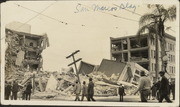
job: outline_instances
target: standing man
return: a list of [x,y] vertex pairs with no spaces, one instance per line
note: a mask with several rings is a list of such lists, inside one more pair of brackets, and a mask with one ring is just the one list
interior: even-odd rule
[[156,91],[156,99],[159,100],[160,96],[159,91],[158,91],[160,87],[160,79],[157,79],[159,80],[155,83]]
[[88,94],[87,89],[86,83],[87,82],[83,81],[82,92],[82,96],[81,101],[83,101],[84,97],[84,95],[87,99],[88,101],[87,92]]
[[26,88],[25,95],[26,93],[26,100],[30,100],[31,94],[32,86],[31,82],[29,82]]
[[88,101],[92,101],[90,100],[95,101],[97,101],[93,98],[94,92],[94,83],[92,82],[92,78],[89,78],[88,91]]
[[80,96],[81,90],[81,86],[77,80],[76,83],[74,87],[74,92],[76,95],[75,101],[78,101],[76,100],[80,101],[79,94]]
[[173,100],[175,100],[175,81],[172,81],[171,87],[172,97],[173,95]]
[[19,86],[17,82],[15,81],[13,82],[12,91],[12,99],[17,100],[17,94],[19,90]]
[[12,89],[11,83],[6,81],[5,84],[5,100],[9,100],[9,99],[11,92],[11,87]]
[[165,98],[166,101],[170,103],[172,102],[169,97],[168,94],[169,94],[169,90],[170,86],[169,88],[169,83],[168,79],[164,76],[165,74],[165,72],[164,71],[160,71],[159,73],[161,77],[160,85],[159,89],[160,99],[159,97],[159,101],[161,104],[164,98]]
[[140,94],[141,102],[147,102],[147,99],[150,92],[151,84],[150,78],[146,76],[144,71],[141,71],[140,76],[141,74],[141,77],[139,81],[138,88],[135,90],[134,95],[139,91],[140,91]]
[[123,103],[123,95],[125,94],[124,87],[123,88],[122,84],[120,84],[119,91],[120,99],[120,103],[122,101]]
[[155,100],[156,96],[156,89],[157,91],[155,84],[155,82],[154,82],[151,88],[152,94],[152,100]]

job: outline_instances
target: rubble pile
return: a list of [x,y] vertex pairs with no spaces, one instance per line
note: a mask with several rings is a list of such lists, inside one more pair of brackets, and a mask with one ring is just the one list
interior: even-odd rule
[[[93,72],[85,76],[81,75],[80,74],[81,81],[86,81],[87,84],[89,81],[90,76],[92,79],[93,77],[93,81],[95,85],[95,90],[94,88],[95,93],[94,91],[95,96],[112,96],[117,95],[117,89],[118,85],[116,80],[116,84],[115,81],[111,81],[111,80],[115,80],[115,78],[109,77],[107,77],[104,73],[96,71]],[[113,82],[115,85],[112,85]],[[113,76],[116,77],[118,76]]]
[[[42,86],[43,90],[44,89],[43,91],[37,90],[40,85],[40,83],[38,86],[36,90],[39,92],[34,93],[33,98],[50,99],[56,99],[58,96],[58,98],[63,97],[63,98],[65,97],[69,97],[73,95],[71,94],[73,91],[73,87],[72,85],[77,81],[77,77],[75,76],[74,72],[68,71],[65,73],[64,72],[60,73],[59,74],[56,70],[56,72],[50,72],[46,74],[37,75],[41,77],[41,84],[44,83]],[[53,77],[54,78],[53,83],[52,80],[49,80]],[[49,82],[47,81],[51,81],[52,82]]]
[[[57,81],[56,89],[52,90],[53,89],[41,91],[36,88],[36,91],[32,97],[34,98],[49,99],[56,99],[67,98],[70,97],[71,99],[74,94],[72,94],[73,92],[73,86],[77,80],[77,78],[74,72],[64,72],[60,73],[56,72],[51,72],[53,73],[48,73],[43,76],[41,81],[44,83],[43,88],[46,89],[50,76],[50,75],[54,75],[53,76]],[[84,80],[88,86],[90,76],[92,79],[93,77],[93,81],[95,85],[95,89],[94,90],[95,96],[108,96],[117,95],[117,85],[114,85],[104,82],[104,78],[108,80],[113,79],[109,77],[109,78],[101,72],[92,72],[91,74],[85,75],[79,74],[81,83],[81,85]],[[38,76],[40,76],[39,74]]]

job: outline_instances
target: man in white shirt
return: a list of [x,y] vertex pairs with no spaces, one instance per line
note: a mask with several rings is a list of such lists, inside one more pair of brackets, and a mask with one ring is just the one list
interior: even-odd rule
[[151,86],[151,82],[150,78],[146,76],[144,71],[141,71],[140,76],[141,74],[141,77],[139,81],[138,88],[135,90],[134,95],[139,91],[140,91],[140,94],[141,102],[147,102],[147,99],[150,92]]

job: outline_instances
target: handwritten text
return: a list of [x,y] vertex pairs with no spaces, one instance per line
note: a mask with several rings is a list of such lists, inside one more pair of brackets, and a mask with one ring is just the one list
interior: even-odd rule
[[75,13],[83,12],[92,11],[99,11],[103,12],[108,11],[118,11],[123,9],[127,9],[133,12],[137,11],[136,10],[136,5],[131,4],[127,2],[128,3],[113,4],[113,6],[106,6],[102,5],[102,6],[97,4],[93,4],[89,6],[84,5],[80,4],[77,4]]

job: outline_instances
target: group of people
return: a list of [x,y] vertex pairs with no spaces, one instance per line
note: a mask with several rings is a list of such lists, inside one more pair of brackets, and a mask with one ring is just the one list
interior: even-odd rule
[[[151,81],[149,77],[145,75],[145,72],[143,71],[141,71],[140,76],[141,74],[141,78],[140,78],[138,87],[134,92],[133,94],[136,94],[139,90],[140,94],[141,102],[147,102],[148,98],[149,94],[150,96],[151,90],[152,88],[152,92],[153,98],[156,97],[157,97],[158,101],[161,103],[163,100],[164,98],[167,102],[171,103],[172,102],[169,97],[170,91],[169,92],[170,88],[169,82],[168,80],[165,76],[165,72],[164,71],[160,71],[159,73],[160,77],[159,83],[158,81],[155,85],[155,82],[151,88]],[[175,90],[175,85],[173,91],[173,98],[174,100]]]
[[[160,96],[158,89],[159,89],[160,85],[160,80],[155,83],[156,82],[154,82],[151,88],[151,89],[152,100],[156,100],[155,99],[159,100]],[[167,88],[168,94],[169,98],[172,92],[172,99],[175,100],[175,81],[171,81],[169,84],[169,87]]]
[[18,96],[18,93],[21,93],[21,96],[22,100],[30,100],[31,96],[31,92],[32,88],[31,82],[28,82],[28,84],[21,88],[20,84],[19,86],[18,84],[15,80],[12,85],[11,82],[7,82],[6,80],[5,85],[5,100],[11,100],[9,99],[13,100],[17,100]]
[[[83,80],[83,84],[81,89],[81,85],[77,80],[76,83],[74,86],[74,88],[73,92],[74,92],[76,96],[75,101],[81,101],[85,100],[84,99],[84,97],[86,97],[88,101],[97,101],[93,98],[94,94],[94,84],[92,80],[94,79],[90,78],[89,79],[89,83],[87,87],[85,80],[84,82]],[[81,93],[82,90],[82,96],[81,100],[80,99],[79,97]]]

